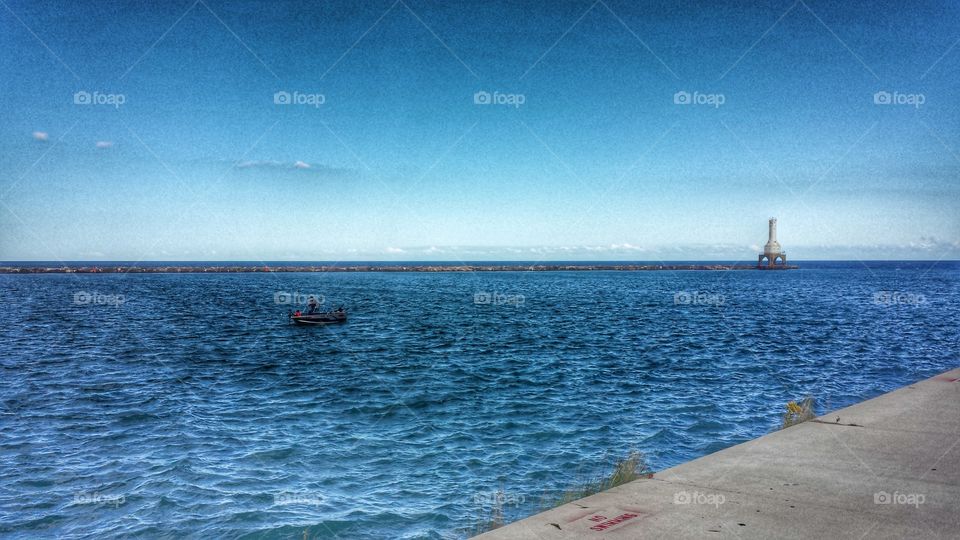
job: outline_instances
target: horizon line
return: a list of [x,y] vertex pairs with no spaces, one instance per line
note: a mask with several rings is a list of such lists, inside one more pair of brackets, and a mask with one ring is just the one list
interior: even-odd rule
[[[0,260],[0,265],[17,264],[85,264],[89,265],[100,264],[121,264],[135,266],[140,264],[173,263],[202,263],[260,265],[282,265],[315,264],[335,265],[350,264],[374,264],[378,263],[393,264],[472,264],[506,263],[519,264],[532,264],[583,263],[587,264],[610,263],[720,263],[743,262],[749,264],[752,260],[728,258],[724,259],[714,259],[556,259],[545,260],[539,259],[476,259],[470,260],[448,259],[412,259],[396,260],[380,259],[358,260],[278,260],[264,261],[237,259],[152,259],[132,260],[114,259],[92,260],[49,260],[35,259],[13,260]],[[960,262],[960,259],[880,259],[865,258],[861,259],[791,259],[791,262],[807,262],[811,263],[824,262],[928,262],[932,263],[949,262]]]

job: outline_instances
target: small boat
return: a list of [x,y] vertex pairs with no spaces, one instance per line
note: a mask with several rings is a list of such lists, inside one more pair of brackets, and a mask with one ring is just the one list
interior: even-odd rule
[[347,318],[347,312],[341,307],[334,311],[318,312],[311,314],[302,313],[298,312],[290,314],[290,318],[295,324],[308,325],[317,325],[346,322]]

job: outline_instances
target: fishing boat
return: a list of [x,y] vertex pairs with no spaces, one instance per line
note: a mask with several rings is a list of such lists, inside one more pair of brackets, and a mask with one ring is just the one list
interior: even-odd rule
[[347,312],[341,307],[334,311],[318,312],[311,314],[302,313],[298,311],[290,314],[290,318],[295,324],[306,325],[317,325],[346,322],[347,318]]

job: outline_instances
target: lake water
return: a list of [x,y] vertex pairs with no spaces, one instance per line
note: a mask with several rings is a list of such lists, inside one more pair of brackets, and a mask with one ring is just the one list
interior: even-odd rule
[[[958,263],[823,263],[783,272],[341,273],[138,275],[0,275],[0,535],[25,538],[68,537],[460,538],[472,531],[496,490],[502,490],[507,520],[528,516],[570,484],[609,469],[611,462],[637,448],[653,469],[665,468],[768,433],[779,426],[785,402],[812,395],[820,412],[855,403],[958,365]],[[345,325],[294,327],[285,318],[289,303],[309,294],[321,295],[327,307],[346,306],[351,318]]]

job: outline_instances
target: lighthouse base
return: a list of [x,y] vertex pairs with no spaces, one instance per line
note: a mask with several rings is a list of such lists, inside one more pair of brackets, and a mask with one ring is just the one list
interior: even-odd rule
[[[786,255],[783,251],[779,253],[769,253],[771,254],[764,253],[758,255],[758,262],[757,264],[758,268],[787,266],[787,260]],[[764,264],[764,260],[766,260],[766,264]]]

